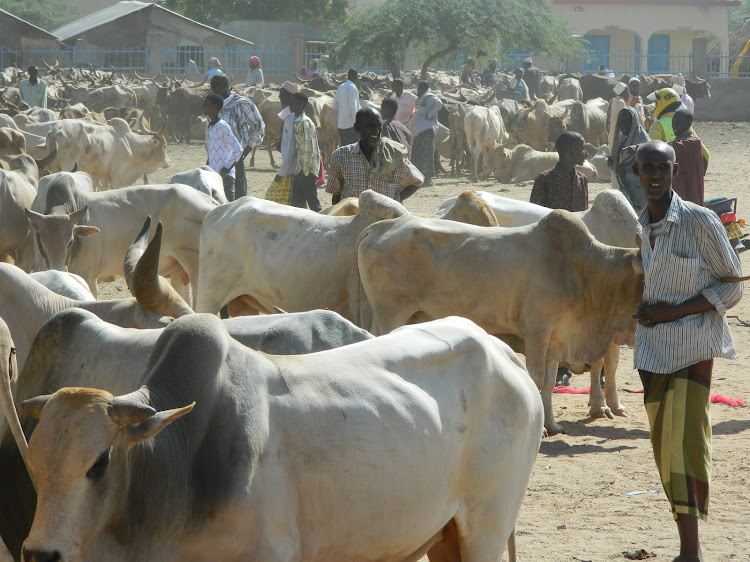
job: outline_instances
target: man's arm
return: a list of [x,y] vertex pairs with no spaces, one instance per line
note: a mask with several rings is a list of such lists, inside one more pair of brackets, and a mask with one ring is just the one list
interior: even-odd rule
[[439,112],[443,104],[437,97],[434,97],[432,106],[428,112],[427,117],[430,121],[436,119]]
[[546,193],[547,183],[545,174],[540,174],[536,179],[533,186],[530,197],[530,203],[542,206],[546,206]]
[[402,188],[399,193],[401,201],[405,200],[415,193],[420,186],[424,183],[424,176],[405,156],[399,164],[394,175],[394,178]]
[[340,201],[344,183],[342,169],[336,152],[334,152],[329,163],[329,172],[327,176],[326,192],[332,194],[332,203],[335,204]]
[[246,146],[242,157],[243,158],[250,152],[250,150],[261,142],[265,131],[265,124],[256,107],[252,102],[248,103],[242,103],[241,105],[243,117],[248,127],[250,135],[247,148]]

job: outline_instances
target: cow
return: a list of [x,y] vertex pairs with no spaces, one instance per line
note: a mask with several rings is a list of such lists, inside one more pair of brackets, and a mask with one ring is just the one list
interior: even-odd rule
[[30,156],[21,153],[9,160],[11,170],[0,169],[0,254],[10,256],[14,263],[26,271],[31,271],[34,264],[34,242],[28,222],[24,214],[24,208],[30,207],[36,195],[38,183],[38,169],[36,164]]
[[338,111],[333,108],[333,102],[331,99],[322,105],[320,119],[320,133],[319,142],[321,153],[321,157],[326,164],[330,162],[330,159],[333,153],[339,146],[338,119]]
[[606,108],[602,109],[606,101],[599,99],[586,102],[576,101],[566,108],[560,117],[550,117],[549,124],[549,142],[554,143],[563,131],[572,131],[580,133],[587,142],[599,146],[608,142],[608,133],[606,127]]
[[165,169],[170,165],[166,150],[165,125],[156,133],[149,135],[134,134],[123,119],[113,118],[108,126],[84,120],[62,120],[53,123],[47,136],[48,145],[56,142],[59,147],[58,156],[49,171],[53,172],[70,170],[77,162],[80,169],[89,173],[94,180],[97,189],[113,189],[131,185],[145,174],[152,173],[161,168]]
[[[40,156],[46,147],[46,134],[42,136],[25,131],[11,118],[7,115],[0,113],[0,127],[5,127],[13,129],[22,133],[25,138],[26,144],[26,149],[27,153],[32,152],[32,155]],[[39,153],[33,153],[32,149],[40,151]],[[28,116],[24,115],[24,119],[28,119]]]
[[[28,445],[29,464],[40,493],[31,531],[22,548],[25,558],[132,560],[136,559],[295,560],[415,559],[439,550],[468,561],[499,560],[510,540],[540,442],[543,415],[541,402],[519,359],[504,345],[467,320],[458,318],[402,329],[393,335],[316,354],[288,357],[261,354],[234,342],[219,319],[210,315],[192,315],[176,320],[160,335],[138,390],[119,397],[103,390],[69,388],[21,402],[24,414],[39,419]],[[69,436],[66,447],[58,447],[60,431]],[[2,349],[9,352],[6,331]],[[64,521],[52,514],[68,513]]]
[[612,178],[611,169],[608,164],[608,158],[610,155],[610,149],[608,145],[602,145],[599,149],[589,153],[594,155],[590,159],[591,163],[597,170],[599,181],[610,182]]
[[537,150],[547,150],[549,143],[549,122],[551,117],[561,116],[567,107],[572,104],[574,100],[567,100],[550,105],[540,99],[535,102],[528,107],[521,108],[513,117],[511,121],[510,133],[515,136],[516,140],[519,144],[526,144]]
[[[354,244],[359,233],[370,224],[384,217],[390,218],[408,213],[404,207],[391,199],[367,189],[359,198],[360,215],[352,216],[329,216],[252,197],[245,197],[212,210],[205,217],[200,235],[200,264],[195,311],[215,314],[232,301],[241,301],[252,310],[269,314],[277,307],[290,312],[329,308],[347,318],[349,313],[349,286],[354,259]],[[312,251],[318,258],[309,260]]]
[[184,141],[186,145],[190,143],[190,129],[194,117],[202,114],[202,106],[206,96],[210,91],[206,88],[189,88],[174,84],[169,79],[166,87],[159,86],[155,101],[161,113],[171,125],[172,132],[177,142]]
[[556,96],[558,92],[559,86],[559,79],[554,76],[546,75],[541,77],[539,91],[541,96]]
[[26,139],[23,134],[19,130],[7,127],[2,127],[0,130],[0,158],[15,156],[21,154],[26,154]]
[[[508,338],[514,345],[522,342],[529,374],[542,392],[547,434],[557,434],[563,430],[554,418],[551,399],[559,362],[568,362],[574,371],[591,370],[593,380],[597,382],[605,357],[622,344],[632,344],[635,326],[632,315],[643,295],[643,269],[639,250],[606,246],[593,238],[581,220],[567,211],[555,210],[532,225],[513,228],[484,228],[447,221],[433,221],[407,216],[372,224],[360,235],[357,245],[357,262],[362,291],[359,302],[360,317],[354,321],[364,327],[365,309],[373,316],[368,330],[375,334],[385,334],[404,324],[457,315],[474,320],[489,333]],[[607,363],[606,380],[614,389],[614,396],[608,393],[617,414],[626,414],[617,398],[614,377],[619,356],[615,353]],[[600,389],[590,396],[592,417],[607,415]]]
[[220,204],[228,203],[224,190],[221,176],[206,165],[172,175],[169,179],[172,184],[178,183],[190,186],[199,191],[208,195],[214,199]]
[[101,112],[108,107],[137,106],[137,98],[133,90],[125,86],[119,84],[99,87],[81,86],[66,84],[63,89],[63,96],[70,101],[71,105],[80,103],[86,106],[90,110],[94,112]]
[[83,302],[96,300],[86,282],[79,276],[72,273],[53,270],[48,270],[44,271],[38,271],[30,273],[29,276],[55,293],[71,299]]
[[[534,179],[543,172],[550,169],[556,165],[560,155],[556,152],[546,152],[538,151],[527,145],[521,144],[509,149],[504,145],[497,145],[490,150],[487,159],[487,165],[494,173],[497,181],[503,183],[517,183]],[[582,165],[576,166],[576,169],[584,173],[589,181],[595,181],[597,177],[597,170],[587,161]]]
[[170,274],[178,287],[192,283],[194,292],[198,276],[198,242],[203,220],[207,213],[219,205],[214,199],[188,186],[179,184],[153,185],[141,185],[102,192],[87,192],[77,187],[83,178],[74,174],[62,174],[48,188],[44,202],[39,196],[34,202],[32,210],[27,209],[26,214],[35,232],[39,255],[43,260],[36,268],[70,271],[83,277],[96,295],[96,278],[122,274],[122,261],[139,226],[150,216],[156,221],[163,221],[167,231],[160,270],[166,275]]
[[[618,79],[605,77],[592,73],[587,73],[577,77],[582,88],[583,96],[580,101],[586,102],[592,99],[601,98],[609,100],[615,97],[614,87],[619,81]],[[644,95],[642,86],[641,95]]]
[[[276,168],[273,152],[273,147],[281,139],[281,131],[283,123],[278,114],[281,110],[281,103],[278,97],[264,99],[258,106],[258,111],[265,125],[265,142],[272,168]],[[257,145],[252,149],[249,167],[255,167],[255,154],[258,147]]]
[[[581,219],[591,233],[598,241],[610,246],[629,248],[635,248],[637,240],[642,234],[638,218],[628,201],[618,190],[606,189],[597,194],[589,210],[573,213]],[[499,226],[512,227],[531,225],[550,213],[551,209],[542,206],[481,191],[473,192],[489,205],[495,216]],[[437,216],[443,216],[457,203],[458,197],[453,197],[442,203]]]
[[465,110],[464,125],[468,149],[471,155],[470,173],[473,182],[478,182],[478,164],[480,155],[484,156],[484,168],[483,175],[487,175],[488,165],[487,154],[490,148],[497,142],[503,143],[509,138],[504,126],[501,113],[498,107],[492,107],[472,106]]
[[584,98],[580,83],[577,79],[570,77],[568,78],[564,78],[560,81],[560,85],[558,91],[558,100],[570,100],[579,101]]

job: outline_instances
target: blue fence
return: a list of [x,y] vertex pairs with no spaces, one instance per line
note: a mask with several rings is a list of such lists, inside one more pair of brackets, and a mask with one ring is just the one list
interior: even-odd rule
[[5,68],[14,64],[21,69],[34,64],[44,70],[43,60],[52,65],[57,61],[63,67],[75,67],[92,65],[101,70],[109,70],[113,67],[117,72],[127,72],[131,71],[146,72],[147,48],[141,49],[115,50],[78,49],[60,50],[14,50],[0,49],[0,68]]
[[[303,55],[303,63],[306,70],[310,69],[312,62],[317,61],[318,69],[323,68],[330,72],[346,72],[351,66],[347,66],[340,68],[336,68],[332,69],[327,67],[324,62],[321,62],[322,57],[326,57],[327,53],[324,51],[315,51],[306,49]],[[361,66],[353,65],[361,72],[372,72],[378,74],[386,74],[390,73],[390,70],[384,68],[383,64],[370,67],[371,66]],[[292,69],[298,72],[299,75],[303,77],[302,69]]]
[[[725,77],[750,78],[750,55],[737,57],[728,55],[715,55],[709,54],[708,59],[708,67],[707,77],[712,78]],[[727,70],[722,72],[722,62]]]
[[289,49],[273,50],[261,50],[251,47],[240,47],[222,50],[205,50],[201,47],[190,46],[173,49],[163,49],[162,72],[169,73],[190,72],[190,60],[194,61],[200,74],[207,71],[207,61],[214,56],[220,60],[222,70],[226,73],[246,73],[249,68],[249,60],[251,56],[259,57],[264,74],[288,74],[290,70],[290,53]]

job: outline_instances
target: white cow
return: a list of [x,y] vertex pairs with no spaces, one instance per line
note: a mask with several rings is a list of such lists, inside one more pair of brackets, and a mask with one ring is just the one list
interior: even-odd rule
[[583,92],[579,81],[574,78],[565,78],[561,80],[558,90],[558,100],[572,100],[579,101],[583,99]]
[[[339,560],[412,560],[439,552],[466,562],[499,561],[512,534],[540,442],[543,414],[539,395],[514,352],[466,319],[454,318],[397,331],[393,335],[310,355],[283,357],[254,352],[232,339],[216,316],[192,315],[175,320],[159,337],[139,390],[117,398],[104,390],[67,388],[22,402],[23,412],[40,420],[29,442],[28,459],[40,493],[33,524],[24,545],[25,559],[94,560],[294,560],[312,562]],[[8,377],[9,335],[0,333],[0,350],[6,353],[0,375]],[[59,447],[61,433],[67,436],[66,447]]]
[[487,153],[497,143],[504,143],[509,137],[505,129],[499,107],[492,107],[472,106],[465,111],[464,126],[469,150],[471,154],[471,177],[473,182],[478,182],[478,164],[480,155],[484,155],[484,176],[488,175]]
[[220,204],[228,203],[224,190],[222,176],[206,165],[202,166],[172,175],[169,179],[172,184],[178,183],[190,186],[199,191],[208,195],[213,198]]
[[38,180],[38,172],[37,165],[31,157],[23,153],[10,159],[10,171],[0,169],[0,255],[9,255],[18,266],[28,271],[32,269],[34,262],[34,242],[29,224],[24,215],[24,209],[30,206],[36,195]]
[[28,276],[55,293],[81,302],[96,301],[88,285],[83,278],[76,274],[54,270],[31,272]]

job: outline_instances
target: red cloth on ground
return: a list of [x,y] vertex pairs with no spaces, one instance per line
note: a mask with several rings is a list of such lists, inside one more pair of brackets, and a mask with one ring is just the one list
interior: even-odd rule
[[702,206],[704,201],[704,170],[702,146],[701,140],[696,137],[690,137],[683,140],[670,142],[675,151],[676,161],[679,165],[678,173],[674,176],[672,186],[674,190],[682,199]]

